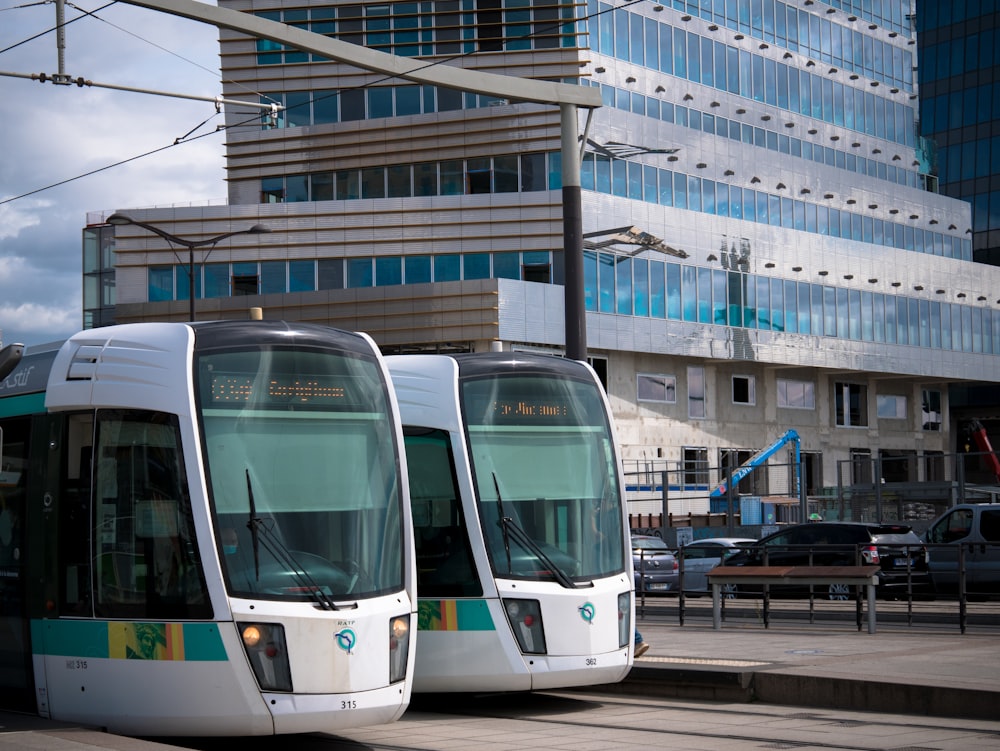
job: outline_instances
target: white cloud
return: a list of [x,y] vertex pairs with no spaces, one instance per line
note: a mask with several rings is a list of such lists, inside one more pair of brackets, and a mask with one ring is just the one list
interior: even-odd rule
[[[27,227],[37,226],[41,221],[38,211],[45,211],[51,206],[51,202],[46,200],[26,199],[22,201],[0,205],[0,240],[16,236]],[[0,196],[1,200],[8,196]]]
[[[90,212],[174,204],[195,204],[225,199],[223,134],[213,132],[222,119],[212,103],[75,85],[63,86],[0,75],[0,97],[6,104],[0,134],[5,159],[0,160],[0,330],[3,340],[35,344],[69,336],[81,326],[81,233]],[[211,97],[220,93],[217,28],[119,3],[96,13],[103,19],[83,18],[66,26],[65,74],[99,83]],[[58,70],[54,32],[22,45],[18,43],[55,26],[54,4],[27,4],[0,10],[0,70],[21,74],[54,73]],[[102,168],[172,144],[191,130],[209,135],[109,169]],[[66,20],[75,19],[80,13],[67,3]]]

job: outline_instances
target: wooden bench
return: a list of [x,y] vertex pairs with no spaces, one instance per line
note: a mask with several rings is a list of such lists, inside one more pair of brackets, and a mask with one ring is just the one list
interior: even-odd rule
[[[854,566],[717,566],[707,574],[712,591],[713,605],[713,627],[717,630],[721,628],[722,614],[722,586],[729,584],[761,585],[765,587],[764,608],[764,623],[768,626],[768,606],[767,587],[773,585],[826,586],[833,585],[862,586],[866,587],[868,633],[875,633],[876,625],[875,588],[878,582],[879,566],[874,565]],[[861,604],[859,600],[858,605],[858,630],[861,630]]]

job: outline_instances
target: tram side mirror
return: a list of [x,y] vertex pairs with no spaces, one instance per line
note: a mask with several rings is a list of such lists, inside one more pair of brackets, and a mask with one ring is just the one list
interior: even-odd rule
[[0,351],[0,379],[5,379],[17,366],[23,357],[24,348],[24,344],[9,344]]

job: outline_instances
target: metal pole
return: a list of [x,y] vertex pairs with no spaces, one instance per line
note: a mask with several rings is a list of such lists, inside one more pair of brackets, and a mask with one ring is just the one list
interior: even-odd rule
[[663,470],[661,478],[661,529],[664,529],[669,526],[669,515],[668,494],[669,490],[668,481],[668,476],[669,470]]
[[565,343],[567,358],[586,362],[587,356],[585,296],[584,289],[582,208],[578,127],[576,105],[563,103],[561,107],[561,149],[565,271]]
[[195,284],[194,261],[194,248],[193,244],[188,244],[189,254],[189,322],[195,322]]
[[727,535],[731,537],[735,535],[734,518],[734,497],[735,493],[732,467],[727,467],[726,517],[727,525]]
[[875,518],[871,521],[879,522],[883,522],[882,499],[882,473],[883,469],[881,456],[874,459],[875,476],[874,478],[875,502]]

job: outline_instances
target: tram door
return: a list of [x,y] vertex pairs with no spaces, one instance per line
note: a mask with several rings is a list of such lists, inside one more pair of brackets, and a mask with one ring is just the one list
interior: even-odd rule
[[35,711],[31,674],[31,658],[28,630],[25,565],[27,559],[23,536],[26,505],[26,493],[29,474],[28,462],[31,428],[31,418],[23,417],[0,420],[0,703],[6,708],[29,711]]

